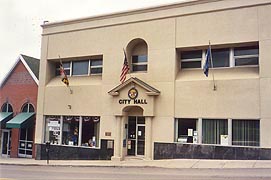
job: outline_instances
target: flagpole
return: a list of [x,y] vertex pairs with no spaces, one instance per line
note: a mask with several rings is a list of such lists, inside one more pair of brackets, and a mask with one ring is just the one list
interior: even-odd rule
[[[73,92],[69,85],[66,86],[69,88],[70,92],[70,94],[73,94]],[[59,57],[60,62],[62,67],[63,67],[62,62],[60,55],[58,55]]]
[[213,89],[215,92],[217,88],[215,82],[214,75],[213,62],[212,57],[211,44],[209,39],[210,56],[211,62],[212,71],[213,85]]

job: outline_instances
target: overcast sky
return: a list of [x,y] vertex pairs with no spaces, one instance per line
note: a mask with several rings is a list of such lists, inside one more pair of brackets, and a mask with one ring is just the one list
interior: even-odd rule
[[23,54],[37,58],[40,58],[40,54],[41,34],[42,30],[40,26],[44,21],[52,22],[96,15],[104,14],[141,8],[184,1],[182,0],[0,0],[0,52],[1,56],[0,65],[0,83],[18,58],[19,54]]

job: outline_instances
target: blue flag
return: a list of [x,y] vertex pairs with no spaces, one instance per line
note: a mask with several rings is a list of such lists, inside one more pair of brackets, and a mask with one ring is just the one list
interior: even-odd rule
[[209,47],[206,54],[206,59],[203,69],[204,73],[206,76],[207,77],[208,77],[209,69],[211,58],[211,48]]

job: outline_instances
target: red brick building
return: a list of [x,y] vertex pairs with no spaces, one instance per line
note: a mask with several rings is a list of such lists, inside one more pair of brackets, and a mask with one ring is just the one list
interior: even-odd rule
[[38,85],[39,65],[39,60],[25,55],[20,55],[14,65],[6,76],[3,80],[0,85],[0,121],[1,125],[0,132],[0,141],[1,139],[0,147],[2,156],[13,157],[28,157],[32,158],[35,154],[34,140],[35,132],[35,116],[37,104]]

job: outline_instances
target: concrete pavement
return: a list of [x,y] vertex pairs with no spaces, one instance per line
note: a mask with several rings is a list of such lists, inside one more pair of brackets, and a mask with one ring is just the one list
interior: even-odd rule
[[[216,160],[188,159],[154,160],[148,160],[132,158],[128,158],[123,161],[117,162],[119,161],[91,160],[49,160],[49,166],[65,166],[100,167],[152,167],[173,168],[220,168],[218,169],[225,168],[271,168],[271,160]],[[0,165],[34,165],[47,166],[47,160],[39,160],[24,158],[8,158],[0,157]]]

